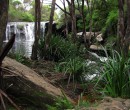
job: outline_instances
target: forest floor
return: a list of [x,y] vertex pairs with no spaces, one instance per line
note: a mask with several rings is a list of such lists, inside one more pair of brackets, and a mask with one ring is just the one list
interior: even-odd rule
[[[92,83],[88,83],[86,89],[80,84],[82,83],[76,83],[74,86],[73,82],[67,83],[68,81],[68,77],[62,73],[56,73],[54,70],[55,63],[51,61],[47,61],[43,60],[44,61],[31,61],[31,63],[30,67],[35,71],[41,75],[41,76],[46,78],[54,85],[59,87],[70,97],[74,100],[76,105],[78,104],[80,100],[84,101],[89,102],[90,105],[88,105],[89,107],[86,108],[81,106],[79,109],[80,110],[130,110],[130,99],[113,98],[109,97],[104,97],[102,98],[99,94],[94,91],[94,85]],[[80,97],[83,92],[84,93],[84,97],[83,95],[81,100]],[[95,106],[96,107],[90,107],[93,106]]]
[[[96,93],[93,88],[95,86],[91,83],[88,83],[86,89],[85,89],[81,83],[75,83],[75,84],[71,81],[72,82],[68,83],[68,76],[62,73],[58,73],[54,71],[55,62],[42,60],[38,61],[33,61],[29,59],[26,59],[27,62],[26,65],[40,75],[40,77],[43,77],[44,79],[55,87],[60,88],[66,94],[74,101],[76,106],[80,103],[79,102],[81,99],[82,97],[82,100],[90,103],[89,107],[86,108],[81,106],[82,107],[78,110],[129,110],[130,108],[130,100],[128,99],[113,98],[107,97],[103,98],[99,95],[101,94]],[[31,109],[26,109],[26,106],[25,108],[21,110],[44,110],[39,108],[36,108],[38,107]],[[25,94],[23,94],[22,92],[20,93],[22,97],[24,96],[25,98]],[[35,98],[36,102],[38,99],[41,100],[43,100],[36,97]],[[96,107],[91,107],[91,105],[93,105],[96,104]],[[39,106],[40,101],[35,105]],[[81,93],[85,93],[84,94],[81,98]],[[16,96],[16,93],[19,91],[16,91],[15,94]],[[35,101],[32,103],[36,103]],[[10,109],[8,110],[12,110],[14,109]],[[32,100],[34,99],[29,99]],[[28,94],[30,94],[29,92]],[[23,104],[22,106],[24,106]],[[38,80],[37,81],[38,83]],[[101,100],[102,99],[104,100]]]

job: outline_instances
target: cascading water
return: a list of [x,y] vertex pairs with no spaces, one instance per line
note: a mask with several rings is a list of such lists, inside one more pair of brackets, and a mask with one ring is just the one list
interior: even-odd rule
[[[19,53],[27,57],[30,57],[32,49],[32,47],[34,40],[34,22],[10,22],[7,24],[6,31],[6,39],[5,37],[4,42],[7,42],[10,38],[10,37],[14,32],[16,35],[16,37],[15,42],[11,51],[14,53]],[[44,36],[45,28],[45,23],[47,22],[41,22],[41,36]]]

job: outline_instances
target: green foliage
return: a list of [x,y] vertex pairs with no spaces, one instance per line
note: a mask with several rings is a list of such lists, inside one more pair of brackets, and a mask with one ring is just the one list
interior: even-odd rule
[[68,84],[72,78],[73,82],[76,81],[81,81],[81,78],[83,81],[84,73],[85,75],[88,69],[88,67],[84,61],[85,60],[80,57],[73,57],[75,58],[69,58],[64,61],[65,62],[60,62],[57,66],[56,64],[55,70],[59,72],[61,72],[68,75]]
[[[97,10],[94,10],[92,17],[92,21],[93,25],[92,23],[93,30],[100,31],[103,27],[105,23],[106,19],[106,14],[105,16],[106,12],[105,14],[104,12],[104,16],[102,11],[101,13],[101,10],[95,9]],[[89,20],[90,22],[90,17]]]
[[16,8],[13,4],[10,3],[9,10],[9,21],[27,21],[31,22],[34,21],[34,16],[27,11],[24,10],[23,7]]
[[10,53],[7,55],[11,58],[12,58],[21,63],[28,66],[29,64],[30,66],[30,62],[29,59],[25,57],[19,52],[15,53]]
[[87,108],[90,107],[90,102],[83,100],[83,94],[81,94],[79,98],[77,106],[76,105],[75,110],[79,110],[83,107]]
[[9,0],[13,2],[12,3],[14,6],[22,4],[21,3],[21,2],[17,0],[15,1]]
[[[25,21],[32,22],[34,21],[35,9],[35,3],[34,1],[24,1],[28,3],[29,2],[29,4],[33,7],[29,10],[26,10],[21,3],[22,2],[17,1],[13,1],[11,0],[9,8],[9,21]],[[50,16],[50,13],[51,9],[50,11],[51,7],[48,5],[44,5],[46,6],[42,6],[41,11],[41,21],[48,21]],[[54,16],[54,20],[55,20],[59,17],[58,16],[55,12]]]
[[118,10],[117,9],[115,10],[111,10],[113,11],[109,12],[109,14],[107,18],[106,25],[109,25],[111,23],[117,23],[118,14]]
[[73,108],[73,104],[68,100],[64,93],[63,94],[64,97],[61,97],[57,98],[56,103],[52,106],[47,105],[48,109],[49,110],[61,110],[72,109]]
[[83,20],[81,19],[80,18],[77,22],[78,31],[82,31],[83,29]]
[[25,13],[21,13],[21,17],[20,20],[25,21],[33,22],[34,20],[34,16],[31,14],[27,12],[23,12]]
[[15,57],[16,61],[20,62],[21,63],[25,62],[24,61],[24,60],[23,56],[19,53],[15,53]]
[[117,37],[113,35],[110,35],[107,39],[105,45],[104,45],[106,48],[111,50],[116,42],[117,41]]
[[[116,32],[117,28],[118,14],[118,10],[116,9],[111,11],[110,11],[106,21],[105,25],[102,29],[103,34],[106,30],[110,30],[108,31],[111,32],[111,35],[114,34],[112,35],[116,34],[117,30]],[[109,32],[109,34],[110,34],[110,33]]]
[[[50,5],[42,5],[41,10],[41,21],[49,21],[49,20],[51,9]],[[35,2],[32,2],[32,8],[28,11],[31,15],[35,15]],[[58,16],[55,12],[54,15],[54,20],[57,20]]]
[[38,52],[40,57],[42,57],[40,58],[44,57],[50,60],[58,61],[65,58],[70,57],[76,56],[78,54],[77,47],[77,46],[70,41],[68,41],[64,39],[60,36],[52,36],[50,42],[48,50],[45,52],[44,53],[44,49],[45,41],[41,39],[39,42],[39,52]]
[[38,43],[38,54],[39,58],[43,58],[44,56],[44,48],[45,42],[43,38],[40,38],[40,39]]
[[[61,28],[64,24],[65,26],[65,14],[61,11],[59,15],[61,16],[59,17],[61,18],[57,19],[57,29]],[[70,16],[67,15],[67,22],[69,23],[71,20]]]
[[[41,15],[41,21],[48,21],[49,20],[51,9],[50,11],[51,7],[48,5],[44,6],[42,6]],[[54,20],[58,19],[57,18],[57,15],[58,14],[54,13]]]
[[118,53],[115,51],[112,52],[113,54],[112,58],[109,58],[107,62],[103,64],[103,70],[100,78],[99,79],[97,84],[99,85],[102,84],[101,88],[105,94],[109,95],[113,97],[124,97],[122,98],[130,97],[129,90],[130,92],[130,76],[129,72],[130,64],[130,59],[126,59]]

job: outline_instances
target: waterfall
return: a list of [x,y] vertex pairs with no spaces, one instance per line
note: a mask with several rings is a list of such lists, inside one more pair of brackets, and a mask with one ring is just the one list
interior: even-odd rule
[[[16,37],[15,42],[11,51],[15,53],[19,53],[26,56],[26,57],[30,57],[32,49],[32,47],[34,40],[34,22],[10,22],[7,24],[6,31],[6,37],[4,38],[4,42],[7,42],[10,38],[13,33],[17,34],[16,35]],[[45,30],[45,26],[46,22],[41,22],[41,37],[45,36],[44,35]]]

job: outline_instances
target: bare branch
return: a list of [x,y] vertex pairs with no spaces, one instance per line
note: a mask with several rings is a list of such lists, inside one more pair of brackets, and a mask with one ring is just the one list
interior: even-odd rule
[[1,95],[2,95],[7,98],[10,103],[18,110],[20,110],[20,108],[8,97],[6,93],[4,93],[1,89],[0,91]]
[[3,98],[1,92],[0,94],[1,103],[2,105],[4,110],[6,110],[6,108]]
[[9,51],[12,47],[15,40],[15,34],[14,34],[6,45],[1,53],[0,58],[0,62],[1,64],[3,60],[8,53]]
[[66,11],[62,8],[56,3],[56,6],[62,10],[62,11],[70,16],[70,13]]
[[69,6],[70,4],[71,6],[71,2],[68,0],[66,0]]

